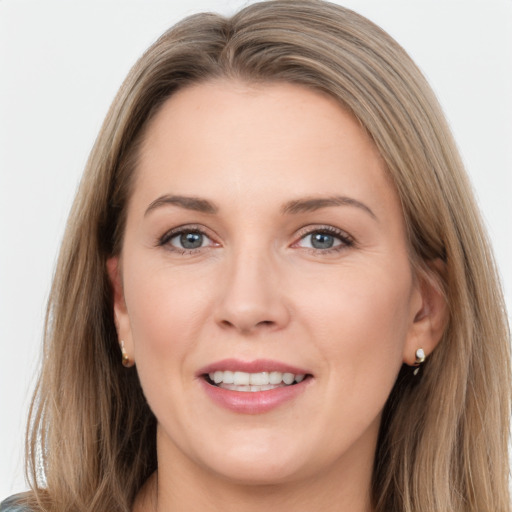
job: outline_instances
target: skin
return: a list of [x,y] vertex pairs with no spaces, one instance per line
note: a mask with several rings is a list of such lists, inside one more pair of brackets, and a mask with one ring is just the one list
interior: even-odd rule
[[[413,275],[400,203],[376,148],[355,119],[330,97],[293,84],[251,85],[229,81],[215,81],[183,89],[169,99],[149,125],[141,152],[133,194],[130,200],[122,255],[107,262],[115,297],[115,314],[119,337],[137,369],[145,395],[158,420],[158,470],[138,495],[135,510],[168,510],[257,511],[263,507],[288,506],[297,511],[370,511],[371,472],[382,410],[402,363],[413,364],[416,349],[422,346],[428,356],[440,337],[442,308],[440,296]],[[220,407],[207,396],[196,371],[224,358],[276,360],[308,370],[312,376],[300,395],[263,414],[243,414]],[[165,195],[201,198],[216,206],[213,213],[155,200]],[[183,252],[178,235],[163,237],[182,225],[185,232],[203,232],[202,247]],[[311,210],[290,208],[290,202],[335,197],[350,198],[342,204],[318,206]],[[328,229],[334,248],[314,248],[312,234]]]

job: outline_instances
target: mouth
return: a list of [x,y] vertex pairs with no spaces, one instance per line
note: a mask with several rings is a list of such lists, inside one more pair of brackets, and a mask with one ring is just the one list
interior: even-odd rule
[[260,359],[249,361],[238,359],[224,359],[202,368],[196,375],[208,397],[217,405],[236,413],[243,414],[259,414],[268,412],[298,398],[309,388],[314,379],[314,375],[308,370],[277,361],[266,359]]
[[252,373],[243,371],[221,370],[217,370],[202,375],[208,384],[224,389],[232,391],[249,392],[257,392],[268,391],[279,388],[293,386],[298,384],[311,377],[311,374],[274,371],[265,371]]

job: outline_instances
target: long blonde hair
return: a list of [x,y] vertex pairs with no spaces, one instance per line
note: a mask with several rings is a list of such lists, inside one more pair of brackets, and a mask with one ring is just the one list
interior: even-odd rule
[[[43,367],[32,406],[28,440],[28,472],[33,488],[25,500],[38,511],[129,511],[139,487],[156,468],[155,419],[144,398],[135,370],[122,368],[112,310],[112,293],[106,270],[106,259],[121,250],[128,197],[145,127],[165,100],[181,87],[215,78],[235,78],[251,82],[291,82],[327,93],[352,112],[377,145],[401,199],[414,264],[419,272],[429,273],[442,286],[449,308],[449,322],[442,340],[425,365],[420,379],[412,380],[405,368],[401,371],[384,412],[375,461],[372,494],[375,511],[430,512],[434,511],[509,512],[508,475],[508,439],[510,408],[509,331],[495,265],[472,192],[443,114],[427,82],[406,53],[390,36],[362,16],[338,6],[315,0],[275,0],[251,5],[229,19],[213,14],[194,15],[175,26],[150,47],[129,73],[109,111],[93,149],[69,219],[48,306]],[[429,262],[443,260],[444,272]]]

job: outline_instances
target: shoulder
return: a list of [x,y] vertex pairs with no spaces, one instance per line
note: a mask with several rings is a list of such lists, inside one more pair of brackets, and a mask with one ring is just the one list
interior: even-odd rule
[[0,512],[31,512],[31,509],[24,505],[19,503],[22,495],[18,494],[9,497],[0,503]]

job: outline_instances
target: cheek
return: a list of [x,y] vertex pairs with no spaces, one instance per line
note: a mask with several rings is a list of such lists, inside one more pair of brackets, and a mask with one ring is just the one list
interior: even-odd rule
[[[411,274],[393,267],[368,267],[345,268],[336,279],[331,279],[320,282],[320,286],[311,287],[306,299],[302,304],[302,309],[310,320],[308,327],[326,366],[339,369],[335,372],[343,382],[344,389],[358,388],[359,392],[366,390],[371,393],[371,388],[382,386],[389,389],[393,384],[402,363],[404,347],[407,337],[410,320],[410,301],[412,282]],[[409,269],[407,262],[403,268]]]
[[133,263],[138,272],[125,272],[129,279],[125,281],[125,298],[129,316],[135,363],[142,388],[150,407],[160,420],[169,425],[174,425],[171,419],[180,415],[180,411],[187,407],[184,398],[183,390],[190,386],[190,354],[196,350],[204,323],[207,298],[205,290],[178,272],[172,272],[164,265],[137,265],[133,260],[125,265]]
[[[180,279],[180,272],[170,272],[168,267],[160,265],[139,264],[134,260],[126,262],[126,269],[130,263],[138,270],[124,273],[130,278],[125,283],[125,297],[129,317],[135,362],[143,390],[149,403],[153,410],[161,411],[164,398],[183,386],[186,380],[185,375],[188,354],[195,349],[203,323],[206,296],[203,289],[186,279]],[[165,400],[164,408],[172,414],[177,400]]]
[[207,298],[208,287],[200,285],[206,281],[199,279],[190,279],[190,275],[171,270],[165,265],[144,266],[135,264],[133,268],[137,268],[138,272],[125,272],[131,279],[125,283],[125,295],[136,352],[146,348],[160,351],[177,349],[181,341],[190,337],[189,335],[199,328],[201,324],[200,319],[204,316]]

